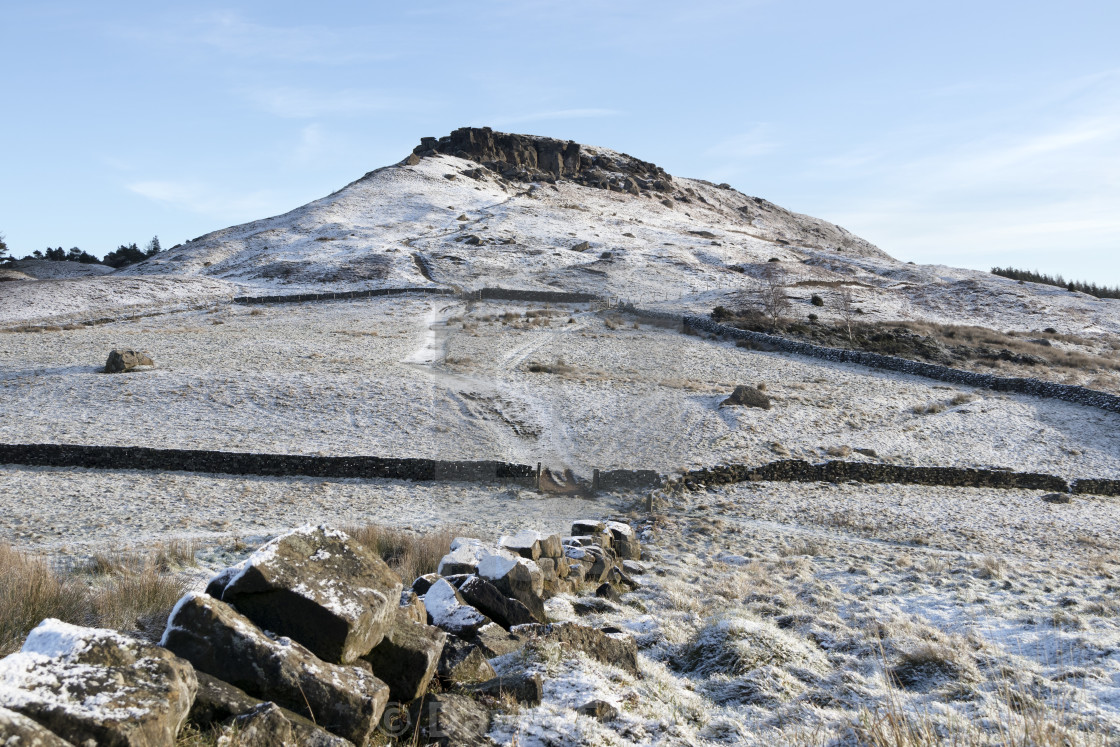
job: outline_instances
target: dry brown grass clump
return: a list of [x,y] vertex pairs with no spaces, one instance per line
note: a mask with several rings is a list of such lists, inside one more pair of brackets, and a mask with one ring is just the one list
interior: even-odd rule
[[406,585],[418,577],[436,571],[442,557],[450,551],[450,544],[455,537],[464,534],[451,528],[443,528],[427,533],[419,533],[408,530],[384,527],[377,524],[346,528],[349,536],[379,555],[402,579]]
[[[72,572],[58,572],[43,559],[20,552],[6,545],[0,545],[0,657],[18,649],[29,631],[46,618],[53,617],[73,624],[113,628],[137,634],[153,640],[161,633],[170,610],[185,591],[186,583],[181,577],[167,573],[160,561],[161,552],[140,562],[133,558],[102,556],[83,568]],[[93,571],[102,577],[97,579],[82,578],[83,571]]]

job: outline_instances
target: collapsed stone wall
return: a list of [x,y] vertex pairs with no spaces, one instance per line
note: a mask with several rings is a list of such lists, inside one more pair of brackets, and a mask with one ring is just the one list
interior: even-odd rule
[[472,296],[484,300],[499,300],[522,301],[550,303],[587,303],[601,299],[597,294],[586,293],[551,291],[512,289],[498,288],[482,288]]
[[685,328],[745,341],[776,350],[835,362],[854,363],[876,369],[893,371],[961,385],[1045,398],[1056,399],[1113,412],[1120,412],[1120,397],[1079,386],[1054,383],[1031,378],[997,376],[869,352],[825,347],[759,332],[744,330],[720,324],[708,318],[686,315],[681,321]]

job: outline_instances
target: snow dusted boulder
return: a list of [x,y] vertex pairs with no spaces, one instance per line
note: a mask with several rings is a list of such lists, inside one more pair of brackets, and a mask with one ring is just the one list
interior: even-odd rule
[[[203,672],[197,672],[199,688],[189,716],[189,722],[203,729],[248,714],[264,704],[261,700],[252,697],[235,687]],[[352,743],[332,734],[317,726],[308,719],[289,710],[281,708],[282,713],[289,723],[297,744],[306,747],[352,747]]]
[[324,526],[305,526],[276,538],[253,553],[227,582],[220,597],[262,628],[291,638],[309,649],[320,659],[333,663],[350,663],[369,652],[392,626],[402,590],[401,580],[379,557],[341,532]]
[[364,657],[377,677],[387,683],[390,689],[390,698],[395,701],[408,702],[424,694],[435,673],[447,639],[447,633],[437,627],[401,620],[397,624],[374,649]]
[[491,551],[480,540],[472,538],[455,538],[450,547],[450,552],[442,558],[437,570],[438,575],[445,576],[460,574],[471,574],[476,572],[480,558]]
[[609,633],[573,622],[538,624],[519,626],[513,632],[526,637],[543,641],[559,643],[564,650],[578,650],[603,663],[612,665],[636,677],[640,677],[637,661],[637,648],[633,637],[624,633]]
[[465,637],[471,635],[481,627],[492,621],[478,610],[466,603],[458,590],[445,579],[441,579],[430,587],[423,599],[430,624],[456,635]]
[[578,520],[572,523],[571,532],[572,537],[587,536],[593,537],[599,535],[606,530],[606,526],[603,521],[593,520]]
[[502,548],[522,557],[535,561],[541,557],[541,545],[542,535],[538,532],[531,530],[524,530],[512,536],[502,536],[499,543]]
[[492,623],[479,629],[469,641],[479,647],[487,659],[498,657],[521,649],[525,644],[524,638],[503,628],[496,623]]
[[420,624],[427,624],[427,612],[423,601],[414,590],[404,590],[401,594],[400,602],[398,610],[398,625],[402,618],[409,621]]
[[118,373],[131,371],[139,366],[154,366],[154,362],[146,353],[128,349],[114,349],[109,354],[104,369],[105,373]]
[[287,719],[281,708],[272,702],[265,702],[258,705],[249,711],[233,719],[233,725],[236,731],[236,743],[238,747],[301,747],[302,743],[298,741],[293,731],[291,722]]
[[0,745],[15,747],[74,747],[71,743],[63,739],[33,720],[16,712],[0,707]]
[[309,718],[332,733],[358,744],[365,744],[376,728],[389,696],[389,689],[383,682],[359,667],[334,665],[320,660],[308,649],[286,637],[270,637],[229,605],[206,595],[192,594],[183,597],[172,612],[161,644],[191,662],[198,669],[233,685],[254,697],[269,700]]
[[534,620],[542,623],[545,619],[543,600],[543,576],[537,564],[529,559],[504,555],[487,555],[481,560],[478,570],[478,576],[491,583],[504,595],[520,602],[526,607]]
[[469,684],[462,687],[463,691],[477,695],[481,694],[497,699],[504,695],[511,696],[519,703],[523,703],[533,706],[540,704],[543,696],[543,684],[539,673],[516,673],[508,676],[496,677],[481,683]]
[[191,665],[168,651],[105,629],[80,627],[48,618],[29,634],[20,652],[0,660],[0,707],[22,714],[76,745],[141,746],[174,744],[179,730],[187,716],[199,685]]
[[625,560],[622,565],[625,572],[631,575],[643,575],[646,571],[646,565],[636,560]]
[[612,546],[619,558],[626,560],[640,560],[641,554],[640,543],[631,527],[623,522],[610,521],[606,523],[607,530],[612,534]]
[[492,584],[478,576],[470,576],[459,588],[459,593],[466,602],[507,630],[513,626],[533,622],[534,619],[526,606],[517,600],[507,597]]

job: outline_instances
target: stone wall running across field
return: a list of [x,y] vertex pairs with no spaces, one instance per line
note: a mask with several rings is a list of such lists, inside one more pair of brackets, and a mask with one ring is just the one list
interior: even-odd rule
[[386,288],[338,292],[297,294],[262,296],[240,296],[233,299],[233,303],[242,304],[296,303],[362,299],[376,297],[408,294],[412,293],[442,295],[451,295],[454,291],[444,288],[418,286],[420,287]]
[[862,351],[825,347],[759,332],[744,330],[720,324],[706,317],[686,316],[681,320],[684,328],[749,342],[770,349],[836,362],[853,363],[877,369],[924,377],[949,383],[1012,393],[1060,400],[1113,412],[1120,412],[1120,396],[1077,386],[1048,382],[1032,378],[1003,377]]

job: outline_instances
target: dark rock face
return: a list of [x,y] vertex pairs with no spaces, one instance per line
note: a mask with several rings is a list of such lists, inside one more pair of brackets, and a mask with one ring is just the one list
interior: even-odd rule
[[277,538],[253,554],[224,588],[221,597],[262,628],[292,638],[308,648],[319,658],[332,663],[349,663],[364,655],[377,645],[394,622],[401,595],[401,581],[380,558],[339,531],[323,527],[304,527]]
[[624,634],[612,634],[590,627],[571,622],[567,623],[539,624],[521,626],[514,632],[532,638],[560,643],[564,648],[578,650],[603,663],[610,664],[635,676],[641,677],[637,664],[637,650],[635,641],[631,636]]
[[640,194],[644,190],[671,191],[672,177],[657,165],[622,154],[615,155],[593,154],[575,142],[544,137],[496,132],[487,127],[473,128],[456,129],[450,135],[440,138],[424,137],[413,153],[422,157],[443,153],[475,161],[503,177],[519,181],[554,181],[562,178],[596,188]]
[[435,673],[447,639],[446,632],[432,626],[419,624],[405,620],[399,620],[395,626],[375,648],[363,658],[371,665],[373,673],[390,687],[390,699],[395,701],[408,702],[424,694]]
[[771,406],[770,398],[754,387],[743,385],[736,386],[736,387],[731,395],[721,403],[721,406],[732,405],[754,407],[769,410]]
[[314,720],[332,733],[363,745],[376,728],[389,696],[389,688],[380,680],[358,667],[340,666],[324,662],[303,646],[287,638],[271,638],[227,604],[207,596],[190,594],[180,601],[171,615],[162,645],[191,662],[198,669],[233,685],[253,696],[269,700]]
[[486,736],[489,730],[491,718],[488,710],[467,696],[455,694],[441,694],[429,696],[415,702],[412,709],[413,721],[425,739],[422,744],[436,744],[442,747],[473,747],[493,744]]
[[[265,703],[235,687],[203,672],[197,672],[199,688],[189,716],[190,722],[202,728],[221,723],[249,713]],[[304,717],[286,709],[280,708],[289,723],[297,744],[307,747],[350,747],[351,743],[320,728]]]
[[459,587],[459,591],[465,601],[495,622],[507,630],[514,626],[533,622],[534,620],[528,608],[519,601],[505,596],[492,584],[477,576],[471,576]]
[[63,739],[31,719],[16,712],[0,707],[0,744],[16,747],[74,747],[71,743]]
[[115,747],[173,744],[194,700],[198,685],[195,673],[188,662],[165,650],[108,630],[79,627],[48,618],[29,634],[20,652],[0,660],[0,707],[22,714],[67,741],[80,745],[90,743]]
[[118,373],[131,371],[139,366],[153,366],[154,362],[146,353],[129,349],[114,349],[109,354],[104,369],[105,373]]
[[497,588],[500,593],[523,604],[535,621],[542,622],[546,619],[543,600],[543,576],[538,566],[533,561],[523,558],[515,559],[491,555],[483,559],[479,567],[479,576]]
[[449,636],[442,653],[436,672],[442,680],[456,683],[484,681],[495,677],[496,673],[483,652],[477,645],[454,636]]

